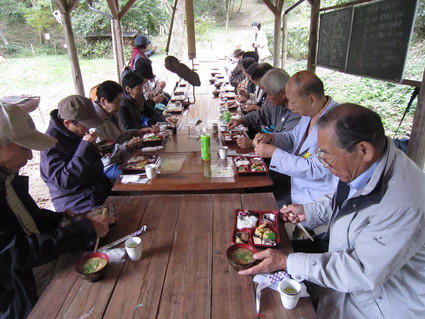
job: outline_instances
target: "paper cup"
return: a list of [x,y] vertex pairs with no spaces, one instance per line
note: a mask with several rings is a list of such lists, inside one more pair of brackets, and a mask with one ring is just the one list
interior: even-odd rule
[[290,310],[295,308],[298,302],[301,290],[301,286],[300,283],[292,279],[284,279],[279,285],[279,291],[282,303],[285,308]]
[[153,164],[147,164],[145,167],[146,175],[148,179],[155,179],[156,177],[156,173],[157,165]]
[[219,155],[220,159],[227,159],[228,153],[228,147],[226,146],[221,146],[219,149]]
[[127,254],[131,260],[136,261],[141,259],[142,253],[142,245],[141,238],[139,237],[131,237],[125,241],[125,249]]

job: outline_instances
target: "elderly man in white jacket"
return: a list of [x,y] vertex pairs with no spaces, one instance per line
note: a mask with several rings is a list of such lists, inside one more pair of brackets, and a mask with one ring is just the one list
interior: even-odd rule
[[256,254],[254,258],[263,259],[260,264],[240,273],[246,275],[285,269],[297,281],[305,280],[322,287],[317,312],[319,318],[423,318],[425,311],[425,173],[403,153],[395,147],[392,141],[385,137],[380,117],[369,109],[353,104],[344,104],[336,107],[318,121],[318,147],[316,154],[325,167],[340,179],[335,196],[303,206],[294,204],[280,210],[284,220],[294,223],[300,222],[309,227],[328,223],[329,251],[311,253],[292,253],[288,255],[276,249],[269,249]]

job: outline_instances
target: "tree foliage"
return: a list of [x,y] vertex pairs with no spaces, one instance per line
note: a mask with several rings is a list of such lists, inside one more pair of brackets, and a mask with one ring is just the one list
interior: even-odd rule
[[22,11],[27,24],[32,27],[38,31],[46,30],[56,25],[55,19],[51,13],[49,3],[47,0],[39,0],[33,2],[33,6],[28,8],[23,8]]
[[[168,24],[169,17],[164,8],[159,0],[138,0],[128,12],[122,20],[122,27],[123,31],[135,31],[152,35],[158,34],[162,24]],[[110,32],[110,19],[107,17],[98,13],[93,12],[85,1],[81,1],[72,17],[73,26],[75,33],[80,35],[85,36],[92,32],[97,32],[106,33]],[[98,1],[93,1],[93,7],[105,13],[110,14],[110,10],[106,1],[96,0]],[[121,8],[128,1],[120,1]]]

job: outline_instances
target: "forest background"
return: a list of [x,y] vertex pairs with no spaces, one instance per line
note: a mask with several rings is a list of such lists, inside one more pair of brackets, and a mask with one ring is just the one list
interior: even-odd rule
[[[66,52],[63,28],[54,17],[57,8],[53,0],[0,0],[0,96],[27,94],[41,96],[40,111],[31,113],[39,130],[44,131],[47,127],[50,112],[62,98],[75,93],[69,61]],[[273,14],[261,0],[194,0],[197,58],[222,58],[231,54],[238,45],[248,50],[252,37],[251,22],[260,21],[269,40],[269,48],[273,53]],[[412,87],[389,82],[360,77],[318,67],[316,72],[325,84],[325,91],[337,101],[358,103],[373,109],[381,115],[388,135],[392,137],[409,137],[416,100],[398,132],[397,127],[413,91]],[[87,1],[81,0],[72,15],[72,22],[86,94],[95,85],[107,79],[116,80],[111,38],[103,35],[109,35],[111,26],[109,18],[91,11]],[[157,53],[152,57],[155,73],[172,85],[173,75],[165,70],[163,63],[173,0],[137,0],[133,7],[122,20],[123,32],[146,34],[158,48]],[[310,5],[305,1],[288,15],[288,59],[285,68],[290,74],[306,68],[307,48],[309,29]],[[425,0],[419,0],[413,34],[406,63],[404,79],[421,81],[425,66]],[[41,206],[51,207],[47,190],[38,173],[39,154],[35,152],[33,160],[20,172],[31,176],[31,192]],[[185,43],[183,30],[179,30],[180,38],[172,38],[179,57],[184,59]],[[109,14],[106,0],[92,0],[92,6]],[[350,1],[344,0],[322,0],[322,8]],[[130,39],[125,39],[125,50],[127,62],[131,52]],[[298,1],[285,0],[283,10]],[[120,6],[128,1],[120,0]],[[176,28],[183,29],[182,23]]]

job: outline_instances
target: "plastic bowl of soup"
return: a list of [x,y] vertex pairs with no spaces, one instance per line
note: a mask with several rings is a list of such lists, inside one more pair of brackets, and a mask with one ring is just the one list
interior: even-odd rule
[[247,269],[257,264],[260,260],[254,259],[253,255],[259,251],[256,248],[248,244],[237,243],[237,244],[232,245],[227,249],[226,254],[230,264],[236,271]]
[[99,252],[95,252],[86,255],[82,257],[76,262],[75,267],[76,271],[80,274],[82,278],[91,282],[96,282],[103,278],[106,269],[109,262],[109,258],[106,254]]

